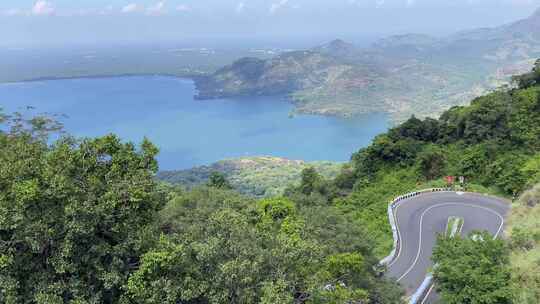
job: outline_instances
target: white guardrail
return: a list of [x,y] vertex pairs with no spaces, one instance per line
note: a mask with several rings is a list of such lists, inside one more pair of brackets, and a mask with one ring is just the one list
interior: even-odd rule
[[[389,203],[388,208],[388,216],[392,231],[393,237],[393,248],[390,254],[379,262],[381,266],[387,266],[396,258],[400,240],[399,238],[398,229],[396,225],[396,219],[394,211],[401,201],[426,193],[439,192],[447,192],[454,191],[450,188],[432,188],[413,192],[403,195],[399,196]],[[422,284],[413,295],[410,299],[409,304],[415,304],[420,302],[426,294],[433,282],[433,278],[431,274],[428,274]]]
[[433,283],[433,275],[429,272],[421,285],[415,292],[411,297],[409,301],[409,304],[423,303],[424,298],[426,297]]

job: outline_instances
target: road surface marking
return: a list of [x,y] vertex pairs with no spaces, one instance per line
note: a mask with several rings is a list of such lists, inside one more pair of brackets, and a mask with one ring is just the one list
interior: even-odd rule
[[435,285],[433,282],[430,288],[426,294],[424,298],[421,303],[422,304],[424,304],[426,300],[427,300]]
[[440,207],[452,205],[458,205],[462,206],[482,209],[490,212],[498,216],[501,220],[501,224],[496,234],[495,233],[495,238],[497,237],[501,230],[504,224],[504,217],[497,212],[485,207],[468,204],[462,203],[443,203],[445,204],[435,205],[430,207],[423,212],[420,219],[419,240],[419,244],[417,254],[415,259],[413,263],[407,270],[404,274],[397,279],[398,283],[400,281],[413,270],[419,260],[422,249],[422,227],[424,217],[427,212],[435,208]]

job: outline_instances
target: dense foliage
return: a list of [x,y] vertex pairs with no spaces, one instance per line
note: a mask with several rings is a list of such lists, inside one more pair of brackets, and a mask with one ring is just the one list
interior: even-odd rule
[[[374,266],[378,262],[373,250],[373,240],[358,223],[345,212],[325,201],[295,201],[280,197],[257,200],[244,197],[231,190],[228,180],[221,174],[212,174],[208,185],[188,192],[161,185],[155,180],[157,149],[145,139],[139,148],[112,135],[99,138],[78,140],[63,135],[55,140],[47,135],[60,128],[52,120],[45,118],[25,119],[17,115],[11,118],[2,115],[3,126],[0,139],[0,303],[314,303],[400,303],[401,293],[397,285],[380,277]],[[307,170],[304,179],[309,191],[318,189],[323,180],[314,170]]]
[[152,176],[158,167],[154,157],[158,150],[145,140],[138,150],[131,144],[124,144],[115,136],[77,141],[70,138],[62,138],[49,147],[46,135],[50,125],[48,120],[39,118],[26,122],[19,115],[12,122],[10,131],[0,133],[0,303],[62,303],[69,301],[76,303],[111,303],[119,300],[124,285],[132,271],[137,268],[138,258],[149,244],[145,239],[145,229],[152,224],[155,212],[160,209],[164,200]]
[[175,192],[161,215],[159,224],[163,233],[158,246],[143,256],[141,266],[130,279],[127,290],[131,298],[140,303],[273,303],[280,299],[279,303],[340,303],[344,301],[362,302],[369,299],[373,303],[399,303],[400,293],[396,286],[377,277],[372,267],[377,261],[373,254],[371,241],[362,228],[332,206],[301,206],[285,198],[276,198],[253,201],[232,192],[215,188],[199,188],[190,192]]
[[496,303],[501,304],[512,303],[512,290],[510,284],[510,273],[509,262],[506,244],[501,240],[494,240],[489,233],[483,233],[473,232],[466,238],[457,237],[451,238],[440,236],[434,249],[432,259],[435,264],[434,271],[435,285],[441,296],[443,303],[449,304]]

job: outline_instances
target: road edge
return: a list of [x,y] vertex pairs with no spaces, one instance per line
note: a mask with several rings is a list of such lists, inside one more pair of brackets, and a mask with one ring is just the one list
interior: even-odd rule
[[[480,196],[486,196],[497,200],[502,203],[507,204],[511,209],[512,205],[507,199],[484,193],[457,191],[451,188],[430,188],[411,192],[397,197],[388,204],[387,212],[393,235],[393,247],[390,254],[381,260],[379,261],[379,265],[385,267],[389,267],[396,261],[401,249],[400,243],[401,241],[401,234],[399,228],[396,223],[397,221],[395,211],[401,204],[404,200],[424,194],[428,193],[441,192],[455,193],[460,195],[465,194],[470,194]],[[418,303],[423,304],[428,295],[430,294],[434,286],[434,279],[433,274],[428,273],[421,285],[409,299],[409,304],[414,304]],[[504,220],[500,228],[494,238],[500,237],[501,232],[504,233]]]
[[393,236],[393,246],[391,251],[389,255],[379,261],[379,265],[388,267],[393,263],[399,252],[399,243],[401,238],[400,234],[399,229],[396,224],[396,219],[394,211],[403,200],[420,195],[425,193],[442,192],[455,192],[450,188],[428,188],[430,189],[425,189],[408,193],[397,197],[389,203],[387,208],[388,216]]

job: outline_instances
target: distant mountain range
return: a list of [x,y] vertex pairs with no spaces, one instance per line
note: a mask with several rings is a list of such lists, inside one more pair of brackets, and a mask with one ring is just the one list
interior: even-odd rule
[[540,57],[540,10],[526,19],[499,27],[460,32],[443,38],[438,38],[417,34],[393,36],[380,40],[368,48],[360,48],[341,40],[336,40],[324,45],[302,51],[286,52],[269,59],[243,58],[210,74],[196,79],[199,100],[226,97],[260,95],[289,94],[296,105],[296,112],[303,113],[342,116],[353,116],[364,113],[377,112],[390,113],[396,122],[405,119],[414,114],[420,117],[437,115],[451,106],[467,104],[472,98],[479,96],[508,82],[509,76],[529,70],[536,58]]

